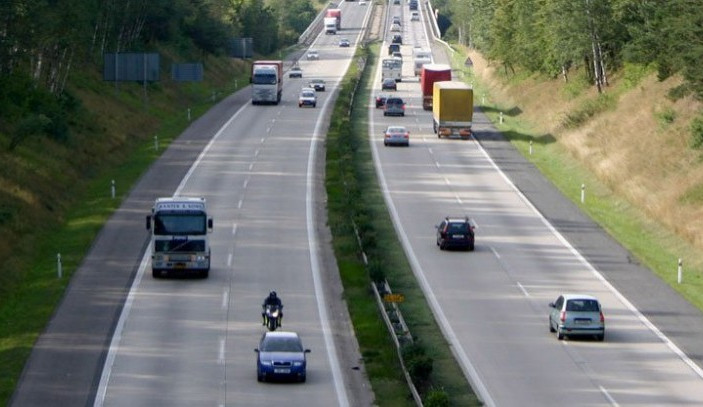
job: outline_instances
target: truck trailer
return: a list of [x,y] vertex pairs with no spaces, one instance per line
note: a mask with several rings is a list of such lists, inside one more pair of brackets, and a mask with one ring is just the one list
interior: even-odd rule
[[336,18],[336,28],[339,32],[342,28],[342,10],[338,8],[333,8],[335,9],[329,9],[326,11],[325,18],[329,18],[333,17]]
[[146,228],[151,231],[151,261],[153,278],[157,278],[170,273],[189,274],[194,274],[204,278],[208,277],[210,266],[211,252],[207,233],[213,229],[213,220],[208,215],[205,198],[200,197],[164,197],[156,200],[152,208],[151,215],[146,216]]
[[252,87],[252,104],[277,104],[281,101],[282,89],[283,61],[279,60],[259,60],[253,62],[250,80]]
[[435,82],[444,81],[451,81],[451,66],[444,64],[424,64],[421,69],[420,80],[423,99],[423,110],[432,110],[433,102],[433,86]]
[[433,84],[433,129],[439,138],[453,136],[457,136],[463,139],[469,139],[471,135],[471,131],[473,112],[473,88],[463,82],[453,81],[440,81]]

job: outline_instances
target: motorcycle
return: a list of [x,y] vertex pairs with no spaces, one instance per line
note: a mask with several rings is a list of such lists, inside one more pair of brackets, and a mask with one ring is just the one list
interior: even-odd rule
[[282,306],[274,305],[266,305],[264,315],[265,325],[269,331],[274,331],[281,326],[282,310]]

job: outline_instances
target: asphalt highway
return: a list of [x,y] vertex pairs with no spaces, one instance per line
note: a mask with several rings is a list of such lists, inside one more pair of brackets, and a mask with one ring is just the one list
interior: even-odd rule
[[[413,45],[433,46],[421,24],[409,21],[406,6],[395,9],[404,17],[404,77],[394,94],[407,102],[406,117],[385,117],[371,105],[369,109],[371,144],[381,184],[400,239],[436,316],[470,382],[487,405],[508,406],[591,405],[703,405],[703,371],[694,359],[700,359],[699,335],[702,317],[661,282],[657,283],[649,271],[632,264],[625,252],[563,197],[515,152],[480,111],[474,112],[474,140],[438,139],[433,133],[430,112],[422,111],[420,89],[409,64]],[[559,341],[548,331],[548,303],[567,291],[596,295],[604,305],[607,326],[605,342],[575,339]],[[475,252],[440,251],[435,244],[435,226],[445,215],[468,215],[477,223]],[[390,125],[405,125],[410,131],[410,148],[383,146],[381,132]],[[447,63],[447,56],[435,46],[434,62]],[[650,308],[656,305],[671,313],[668,318]],[[671,326],[683,319],[692,323],[672,330]],[[380,88],[380,71],[376,83]]]
[[[64,301],[34,349],[10,404],[17,406],[54,405],[102,405],[119,406],[266,405],[288,403],[313,406],[370,405],[372,397],[360,366],[358,354],[339,289],[330,273],[336,273],[326,235],[322,189],[324,156],[321,145],[339,80],[348,65],[370,8],[344,4],[343,32],[336,36],[320,36],[313,46],[320,51],[320,61],[300,61],[304,78],[284,78],[283,101],[277,106],[255,106],[250,103],[250,90],[240,91],[215,107],[186,131],[131,191],[127,200],[101,232],[87,258],[75,274]],[[148,235],[143,222],[156,196],[205,196],[215,227],[211,235],[213,259],[209,279],[152,279],[148,259]],[[265,329],[261,324],[261,303],[270,290],[276,290],[285,302],[283,329],[298,332],[310,352],[306,384],[273,384],[256,382],[255,349]],[[318,92],[317,108],[298,108],[298,92],[314,77],[327,80],[327,92]],[[352,48],[340,48],[337,40],[343,36],[352,40]]]

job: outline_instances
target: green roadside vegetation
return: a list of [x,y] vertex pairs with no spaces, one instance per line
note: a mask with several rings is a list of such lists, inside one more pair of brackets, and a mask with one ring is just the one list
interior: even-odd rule
[[[358,64],[352,63],[342,85],[332,118],[327,140],[326,186],[328,197],[328,220],[333,236],[333,244],[344,287],[344,293],[367,371],[379,406],[414,406],[398,362],[395,346],[381,318],[371,287],[371,282],[386,279],[394,293],[401,293],[405,299],[400,305],[401,312],[418,346],[420,357],[412,352],[404,352],[404,359],[426,406],[474,406],[481,405],[469,386],[436,322],[406,258],[395,232],[376,177],[369,143],[368,126],[368,106],[371,99],[372,75],[379,53],[379,44],[357,50],[356,58],[363,58],[366,62],[364,72],[358,72]],[[368,267],[363,263],[361,249],[368,257]],[[358,80],[359,82],[353,102],[352,93]],[[360,249],[355,230],[359,232]],[[350,118],[349,106],[353,103]]]
[[[455,48],[456,52],[452,53],[452,67],[462,72],[464,80],[473,84],[475,91],[475,102],[509,141],[554,184],[557,188],[633,254],[639,262],[647,267],[698,308],[703,310],[703,254],[689,242],[677,235],[619,195],[562,146],[549,135],[540,134],[531,123],[509,114],[503,114],[503,123],[500,123],[500,112],[508,112],[521,108],[497,99],[496,92],[471,69],[463,65],[468,55],[460,49]],[[621,86],[611,90],[607,96],[584,102],[572,115],[568,115],[565,120],[569,122],[584,115],[591,117],[604,110],[612,110],[619,95],[629,90],[629,86],[624,80]],[[684,260],[684,272],[682,284],[677,284],[677,267],[679,258]],[[581,202],[581,184],[586,185],[585,202]],[[518,74],[513,80],[520,81]]]
[[[73,274],[88,251],[95,237],[106,221],[120,205],[138,179],[169,145],[189,124],[186,111],[190,108],[191,120],[195,120],[223,98],[235,91],[235,79],[239,89],[248,84],[248,72],[243,65],[235,68],[228,59],[213,59],[206,66],[206,73],[211,79],[206,82],[177,85],[172,84],[150,85],[148,107],[143,104],[143,90],[141,84],[121,84],[118,92],[104,83],[98,74],[84,76],[75,91],[92,110],[86,119],[114,128],[103,128],[101,141],[108,143],[112,136],[123,140],[114,144],[103,161],[90,166],[90,173],[84,179],[62,180],[67,176],[55,173],[55,183],[63,182],[61,194],[55,195],[57,218],[21,219],[23,223],[36,232],[22,238],[23,250],[11,259],[13,268],[25,271],[8,283],[12,289],[5,287],[0,305],[0,405],[7,405],[32,347],[59,303]],[[16,153],[29,160],[35,151],[45,151],[41,164],[60,170],[62,163],[58,161],[71,159],[71,149],[77,145],[54,146],[40,139],[27,141],[16,149]],[[117,123],[109,124],[98,121],[94,117],[112,117]],[[74,137],[81,143],[92,135],[77,133]],[[61,254],[62,278],[58,278],[57,256]],[[111,183],[114,179],[116,189],[115,200],[111,196]],[[139,133],[129,134],[135,125],[143,127]],[[155,149],[154,136],[158,137],[159,150]]]

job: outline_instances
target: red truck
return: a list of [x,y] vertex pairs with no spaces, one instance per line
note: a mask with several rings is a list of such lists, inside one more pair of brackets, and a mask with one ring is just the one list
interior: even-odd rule
[[250,79],[252,86],[252,104],[279,104],[282,94],[282,86],[283,64],[282,60],[258,60],[253,62],[252,67],[252,73]]
[[432,110],[433,100],[433,86],[435,82],[446,81],[451,81],[451,66],[444,64],[424,64],[422,68],[420,80],[423,97],[423,110]]
[[341,28],[342,10],[337,8],[335,9],[328,9],[326,12],[325,17],[329,18],[332,17],[336,18],[337,31],[341,30]]

